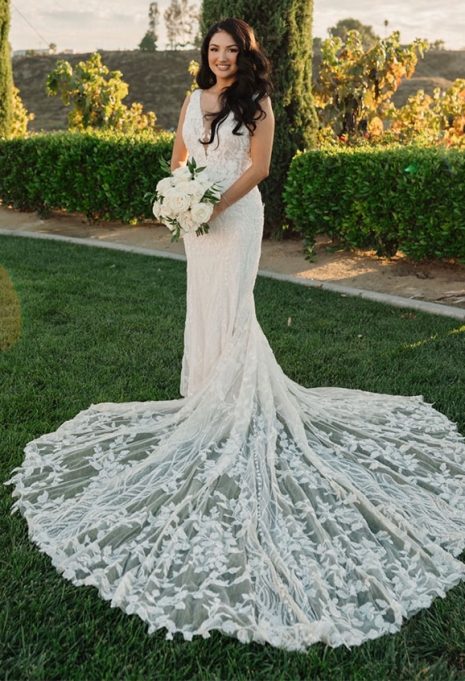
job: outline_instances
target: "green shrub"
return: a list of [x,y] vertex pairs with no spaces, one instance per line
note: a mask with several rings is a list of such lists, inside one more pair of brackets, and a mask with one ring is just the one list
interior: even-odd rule
[[0,197],[3,202],[24,210],[36,210],[45,216],[49,210],[60,209],[85,213],[88,219],[120,220],[130,223],[152,216],[150,202],[144,197],[147,192],[153,193],[157,182],[164,176],[159,164],[162,157],[169,161],[172,152],[173,134],[164,132],[158,134],[142,133],[136,136],[128,136],[120,133],[92,131],[83,133],[63,132],[32,135],[26,138],[0,140]]
[[298,153],[291,162],[283,193],[288,217],[294,221],[295,227],[305,238],[309,251],[313,248],[317,234],[326,233],[346,247],[374,248],[379,255],[394,255],[398,249],[414,259],[431,258],[465,258],[465,153],[459,150],[416,146],[366,147],[330,148]]

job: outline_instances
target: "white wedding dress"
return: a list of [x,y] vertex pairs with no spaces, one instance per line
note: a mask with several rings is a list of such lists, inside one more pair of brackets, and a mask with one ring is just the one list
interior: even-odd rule
[[[187,311],[180,400],[93,404],[54,431],[26,444],[24,461],[5,484],[13,484],[16,509],[27,519],[30,540],[51,557],[54,567],[75,585],[94,585],[104,600],[147,621],[149,634],[165,626],[167,639],[180,631],[186,640],[217,629],[244,642],[255,641],[290,650],[304,650],[319,640],[331,646],[352,646],[400,629],[402,622],[465,578],[465,566],[457,557],[465,546],[465,440],[454,423],[419,396],[399,396],[333,387],[305,388],[284,375],[256,319],[253,294],[262,239],[263,206],[257,186],[212,221],[210,234],[185,238],[187,261]],[[232,135],[233,113],[220,126],[218,139],[206,151],[198,140],[204,133],[199,89],[192,94],[182,133],[191,158],[206,165],[225,189],[250,165],[248,130],[241,136]]]

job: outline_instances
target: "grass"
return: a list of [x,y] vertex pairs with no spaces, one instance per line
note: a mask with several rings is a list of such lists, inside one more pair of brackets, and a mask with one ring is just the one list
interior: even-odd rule
[[[333,681],[425,679],[443,681],[465,679],[465,584],[461,584],[405,623],[399,634],[386,636],[350,650],[313,645],[306,654],[290,653],[257,644],[244,645],[215,631],[210,639],[165,641],[165,629],[148,637],[145,624],[135,615],[127,615],[100,599],[94,586],[76,587],[56,573],[48,557],[28,541],[26,521],[18,514],[10,515],[12,488],[0,485],[0,661],[2,679],[35,681],[152,680],[280,680],[313,679]],[[7,480],[11,469],[22,461],[24,443],[57,427],[93,402],[178,398],[185,308],[185,264],[177,261],[61,243],[13,237],[0,237],[0,265],[7,274],[1,281],[19,298],[20,332],[0,355],[0,452],[1,480]],[[307,387],[329,385],[408,395],[421,394],[465,430],[464,396],[465,392],[465,326],[453,319],[420,313],[287,283],[258,278],[256,288],[256,313],[280,364],[288,375]]]
[[6,271],[0,267],[0,351],[6,350],[7,348],[16,343],[19,337],[21,326],[21,320],[19,300]]

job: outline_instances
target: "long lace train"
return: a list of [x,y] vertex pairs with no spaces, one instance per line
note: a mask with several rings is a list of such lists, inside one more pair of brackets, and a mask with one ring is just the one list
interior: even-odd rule
[[[94,584],[103,598],[148,622],[149,633],[166,626],[169,637],[178,630],[188,639],[217,629],[246,641],[266,642],[290,650],[302,650],[319,639],[331,645],[353,645],[398,629],[403,621],[464,578],[465,565],[455,558],[465,546],[464,440],[450,421],[419,396],[403,397],[339,388],[303,388],[283,375],[257,321],[242,326],[213,369],[211,380],[192,397],[162,402],[102,403],[91,406],[52,432],[27,445],[25,463],[7,483],[16,483],[14,508],[27,518],[31,539],[52,558],[53,565],[75,584]],[[244,374],[244,352],[249,370]]]

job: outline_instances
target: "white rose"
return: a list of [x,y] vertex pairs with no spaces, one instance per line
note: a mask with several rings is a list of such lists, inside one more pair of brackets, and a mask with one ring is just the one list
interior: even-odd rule
[[164,201],[161,207],[160,220],[161,221],[163,222],[165,218],[176,218],[177,214],[173,208],[169,203]]
[[193,206],[191,211],[193,219],[199,224],[206,223],[210,218],[213,211],[213,204],[209,203],[199,203]]
[[177,179],[190,179],[191,177],[191,172],[188,167],[185,165],[180,167],[179,167],[172,171],[172,175]]
[[157,193],[162,195],[162,196],[173,187],[174,187],[174,181],[172,177],[165,177],[157,183]]
[[190,204],[190,197],[184,191],[180,191],[178,187],[173,187],[166,193],[164,199],[163,203],[163,207],[170,212],[176,215],[187,210]]
[[193,192],[195,192],[196,183],[190,179],[183,179],[177,182],[175,187],[178,192],[188,195],[192,195]]
[[198,181],[191,182],[192,186],[190,190],[191,201],[192,205],[196,204],[200,202],[205,192],[208,187],[206,187]]
[[162,213],[162,209],[163,207],[161,202],[159,201],[155,201],[153,205],[152,211],[155,218],[159,219]]
[[189,209],[178,216],[178,220],[184,233],[189,233],[196,230],[200,226],[193,218],[192,212]]

